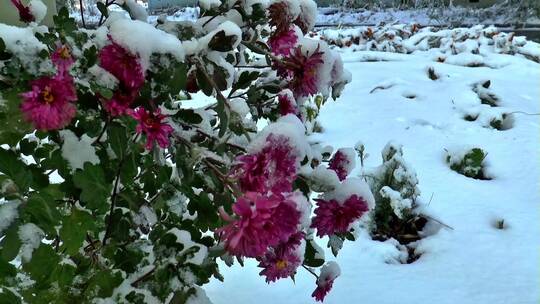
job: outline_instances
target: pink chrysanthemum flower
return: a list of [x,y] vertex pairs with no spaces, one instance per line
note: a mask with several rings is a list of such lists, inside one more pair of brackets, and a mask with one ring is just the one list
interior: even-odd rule
[[144,73],[138,57],[130,53],[124,48],[112,40],[112,43],[106,46],[99,51],[100,66],[109,72],[118,79],[125,90],[130,91],[137,91],[144,83]]
[[76,92],[72,78],[68,76],[62,77],[57,76],[53,78],[49,77],[43,77],[31,82],[32,90],[21,94],[23,101],[20,107],[26,120],[32,123],[36,129],[43,130],[53,130],[60,129],[68,125],[76,114],[76,106],[72,103],[77,100]]
[[317,229],[317,235],[321,237],[326,235],[330,235],[338,233],[344,233],[348,232],[350,226],[353,222],[361,217],[365,212],[369,210],[368,204],[365,199],[354,194],[341,203],[333,199],[330,200],[316,199],[317,207],[314,212],[315,216],[312,221],[311,227]]
[[35,17],[34,16],[31,12],[29,6],[26,6],[22,4],[21,0],[11,0],[12,4],[17,8],[19,14],[19,18],[21,22],[29,23],[35,21]]
[[297,210],[294,202],[285,199],[279,195],[271,195],[267,196],[252,192],[247,192],[233,204],[232,209],[239,219],[232,219],[222,211],[222,217],[231,222],[226,226],[217,230],[221,234],[225,242],[225,247],[228,252],[236,256],[257,257],[262,256],[267,251],[269,247],[278,245],[281,242],[287,241],[297,230],[300,220],[301,213]]
[[289,30],[281,32],[276,32],[268,39],[268,43],[272,51],[276,55],[282,55],[286,56],[290,54],[292,49],[293,49],[297,42],[298,38],[293,28]]
[[296,102],[290,90],[286,90],[278,94],[278,101],[279,111],[280,115],[284,116],[290,114],[298,115],[298,110]]
[[271,26],[275,26],[275,30],[277,33],[287,31],[294,18],[291,14],[288,4],[284,1],[281,2],[275,2],[268,7],[269,25]]
[[130,107],[136,97],[133,94],[129,95],[124,95],[117,91],[110,100],[104,101],[104,106],[107,112],[113,117],[122,116],[120,115],[130,114]]
[[294,92],[295,96],[308,96],[316,94],[318,91],[318,71],[320,67],[324,62],[322,58],[323,53],[316,49],[310,56],[309,52],[306,56],[302,51],[300,46],[297,46],[286,60],[285,64],[280,64],[277,71],[279,76],[286,78],[288,78],[291,90]]
[[299,251],[299,246],[300,246],[304,236],[304,232],[297,232],[291,236],[287,242],[279,244],[278,246],[269,249],[267,253],[259,259],[259,267],[265,268],[258,274],[266,276],[266,282],[270,283],[282,278],[293,277],[295,274],[297,269],[301,264],[303,259],[302,256],[304,253]]
[[292,189],[292,183],[296,177],[297,165],[296,157],[287,137],[280,135],[269,134],[266,140],[266,144],[260,152],[253,154],[244,155],[237,158],[238,164],[233,171],[233,174],[238,177],[241,189],[246,192],[249,191],[264,193],[269,192],[276,193],[290,192]]
[[60,46],[55,50],[51,56],[51,59],[53,63],[56,67],[59,73],[60,74],[64,74],[67,72],[74,62],[74,60],[72,56],[68,46],[64,45]]
[[330,161],[328,168],[335,171],[340,181],[344,181],[349,173],[350,173],[354,166],[354,151],[350,151],[343,149],[339,149],[334,155]]
[[138,121],[138,124],[136,128],[136,133],[145,133],[147,142],[145,146],[147,150],[151,150],[156,142],[160,148],[166,148],[170,145],[169,136],[173,132],[173,128],[168,124],[162,121],[167,117],[164,115],[162,115],[159,109],[153,112],[148,111],[142,107],[135,109],[130,115]]
[[341,273],[340,269],[336,262],[331,261],[326,264],[322,267],[321,272],[316,282],[317,286],[315,290],[311,295],[318,301],[323,302],[326,296],[332,288],[335,280]]

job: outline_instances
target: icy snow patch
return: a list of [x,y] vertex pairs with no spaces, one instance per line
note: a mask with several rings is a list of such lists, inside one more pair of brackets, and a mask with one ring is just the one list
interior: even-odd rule
[[31,13],[35,18],[35,23],[40,23],[46,15],[47,13],[47,6],[40,0],[31,0],[29,4],[29,8]]
[[62,157],[67,160],[72,170],[81,169],[84,167],[84,163],[89,162],[92,164],[98,164],[101,162],[95,152],[95,148],[92,146],[93,140],[92,138],[85,134],[79,139],[72,131],[68,130],[63,130],[59,132],[63,140],[62,151]]
[[22,244],[20,250],[21,258],[23,262],[27,262],[31,260],[33,251],[39,247],[43,238],[46,234],[38,227],[32,223],[26,223],[28,224],[21,225],[18,232],[19,238]]
[[18,216],[18,212],[17,208],[19,207],[20,203],[19,201],[9,201],[7,202],[0,202],[0,234],[2,233],[4,229],[8,228],[11,224]]

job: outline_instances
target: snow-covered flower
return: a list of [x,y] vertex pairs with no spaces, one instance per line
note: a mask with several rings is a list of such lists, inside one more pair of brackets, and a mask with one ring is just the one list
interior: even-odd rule
[[272,51],[276,55],[289,55],[291,51],[297,43],[298,38],[293,28],[288,30],[289,31],[276,32],[268,39],[268,43]]
[[311,227],[317,229],[317,235],[321,237],[326,235],[330,235],[338,233],[346,233],[353,222],[361,217],[369,208],[368,204],[365,199],[355,194],[353,194],[343,202],[339,202],[335,199],[328,200],[320,199],[315,199],[317,206],[314,212],[315,216],[312,221]]
[[302,31],[305,34],[312,30],[315,24],[317,13],[317,4],[312,0],[300,0],[300,12],[298,16],[294,21],[294,24],[298,26]]
[[29,23],[35,21],[35,16],[31,13],[30,6],[26,6],[22,4],[21,0],[11,0],[12,4],[17,8],[19,14],[19,18],[21,22]]
[[301,212],[297,210],[295,202],[287,199],[280,195],[263,195],[259,193],[251,192],[247,192],[233,204],[232,209],[235,214],[239,218],[233,219],[222,211],[222,217],[230,222],[227,226],[218,229],[225,242],[225,247],[228,252],[236,256],[257,257],[261,256],[266,253],[269,247],[275,246],[282,242],[287,241],[297,230],[300,222]]
[[304,251],[303,253],[300,249],[304,236],[304,232],[297,232],[290,237],[288,241],[277,246],[269,249],[267,253],[259,259],[259,267],[264,268],[259,274],[262,276],[266,276],[266,282],[270,283],[282,278],[293,277],[297,269],[302,264]]
[[286,64],[278,68],[278,74],[283,77],[289,78],[290,89],[294,92],[295,96],[300,96],[298,97],[313,95],[319,91],[318,84],[318,71],[324,62],[322,58],[323,53],[318,50],[318,48],[311,54],[304,54],[300,46],[297,46],[286,60]]
[[331,261],[322,266],[320,274],[316,282],[317,286],[312,295],[316,300],[322,302],[333,286],[334,281],[341,273],[339,266],[336,262]]
[[294,115],[298,114],[298,110],[296,102],[292,93],[290,90],[287,89],[279,93],[278,97],[278,101],[279,111],[280,115],[284,116],[288,114],[294,114]]
[[335,171],[340,181],[346,180],[347,175],[351,172],[354,167],[355,163],[355,154],[354,150],[349,148],[350,149],[339,149],[334,155],[330,161],[328,168]]
[[135,98],[135,94],[123,94],[118,91],[114,93],[112,98],[104,102],[104,106],[107,112],[113,117],[121,116],[122,115],[129,114],[130,110],[130,106],[133,102]]
[[155,141],[161,148],[166,148],[170,145],[169,136],[173,132],[173,128],[168,124],[164,122],[166,116],[161,114],[160,108],[153,112],[151,112],[142,107],[138,107],[130,115],[137,120],[138,124],[136,128],[136,133],[145,133],[147,142],[145,146],[147,150],[152,150]]
[[73,102],[77,100],[77,96],[73,80],[70,76],[58,75],[54,77],[42,77],[31,82],[32,90],[21,94],[23,101],[20,107],[26,120],[32,123],[36,129],[43,130],[53,130],[60,129],[68,125],[76,114],[76,107]]
[[296,162],[296,157],[291,146],[288,138],[282,135],[268,134],[265,145],[258,153],[243,155],[237,158],[238,163],[233,170],[233,175],[238,177],[241,189],[246,192],[249,191],[264,193],[268,192],[277,193],[290,192],[292,189],[292,184],[296,176],[297,169]]
[[69,69],[74,62],[75,61],[73,58],[68,46],[67,45],[63,45],[58,47],[57,48],[53,53],[52,52],[51,59],[53,63],[56,67],[58,71],[59,74],[65,74]]
[[144,72],[138,57],[130,53],[124,48],[113,40],[112,43],[101,49],[99,53],[100,65],[102,68],[109,72],[119,80],[124,89],[131,91],[137,91],[144,83]]
[[281,1],[279,2],[275,2],[268,7],[269,25],[275,27],[276,32],[281,32],[288,31],[290,25],[296,17],[290,6],[290,3],[285,1]]

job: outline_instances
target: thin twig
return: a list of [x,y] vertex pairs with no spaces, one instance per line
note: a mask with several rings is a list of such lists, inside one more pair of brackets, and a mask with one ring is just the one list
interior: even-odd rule
[[152,276],[155,271],[157,268],[158,267],[154,267],[148,272],[133,282],[131,284],[132,287],[136,287],[140,282],[145,280],[151,276]]
[[106,245],[107,238],[108,238],[111,232],[111,230],[113,219],[113,214],[116,202],[116,200],[118,192],[117,190],[120,178],[120,175],[122,167],[124,161],[123,157],[120,161],[117,169],[115,182],[114,184],[113,193],[111,197],[111,206],[110,208],[108,221],[104,237],[102,242],[102,246]]
[[223,101],[226,107],[230,109],[230,105],[228,103],[228,99],[224,96],[219,88],[215,82],[212,78],[207,72],[204,66],[200,60],[196,60],[195,63],[197,67],[201,72],[208,82],[213,88],[216,93],[217,97]]
[[308,271],[310,273],[317,279],[320,277],[312,270],[308,267],[306,265],[302,264],[302,267]]
[[[101,26],[103,24],[104,14],[102,13],[98,23],[98,26]],[[109,3],[109,0],[105,0],[105,6],[107,9],[109,5],[113,3],[114,3],[114,1],[111,3]]]
[[79,0],[80,8],[81,18],[84,29],[85,27],[86,29],[86,25],[84,17],[84,12],[83,1],[81,0]]
[[92,144],[94,144],[99,143],[102,137],[106,131],[108,127],[110,120],[111,119],[107,119],[105,122],[105,123],[100,133],[96,139]]
[[434,218],[425,214],[422,214],[423,217],[424,215],[424,217],[434,221],[451,230],[454,230],[454,228],[442,222],[441,221]]
[[[190,128],[195,129],[196,132],[201,135],[216,142],[220,142],[219,138],[207,133],[199,128],[192,125],[181,122],[179,122],[182,126]],[[243,147],[239,145],[233,143],[227,142],[224,143],[229,146],[237,149],[243,152],[246,152],[246,149]]]

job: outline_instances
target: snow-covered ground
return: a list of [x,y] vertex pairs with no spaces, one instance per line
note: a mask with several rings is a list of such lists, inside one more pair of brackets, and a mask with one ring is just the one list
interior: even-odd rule
[[[412,264],[394,263],[399,252],[394,245],[371,240],[365,233],[356,243],[346,243],[338,258],[342,271],[325,303],[329,304],[362,303],[513,304],[540,303],[540,263],[539,202],[540,164],[537,159],[540,148],[540,117],[528,114],[540,113],[540,65],[527,59],[508,55],[491,54],[484,59],[499,63],[490,67],[469,67],[435,62],[429,53],[399,54],[361,51],[343,53],[345,65],[352,73],[353,79],[337,102],[329,102],[322,111],[320,121],[324,129],[323,133],[313,135],[312,139],[338,147],[351,147],[361,139],[370,155],[365,166],[374,167],[381,163],[380,152],[388,141],[393,140],[403,144],[405,158],[417,172],[422,193],[423,212],[451,227],[442,229],[419,242],[417,250],[422,256]],[[310,295],[315,286],[313,276],[300,268],[295,284],[292,280],[282,280],[267,287],[254,262],[247,262],[246,268],[221,266],[226,282],[213,281],[204,289],[215,304],[236,303],[314,303]],[[493,180],[478,180],[466,177],[451,170],[445,162],[446,151],[463,147],[479,147],[487,152],[488,173]],[[473,90],[473,84],[491,80],[490,90],[500,98],[499,107],[484,105]],[[511,117],[508,130],[500,131],[489,127],[489,119],[505,112]],[[441,79],[431,80],[428,76],[427,67],[432,67]],[[463,117],[472,113],[479,114],[477,121],[467,121]],[[496,229],[496,222],[504,219],[504,229]],[[377,86],[390,88],[373,90]]]
[[[347,10],[336,8],[319,8],[316,20],[317,25],[340,24],[355,24],[374,25],[382,23],[390,24],[393,23],[415,23],[426,26],[428,25],[435,26],[451,26],[481,24],[489,25],[500,24],[519,24],[524,23],[524,20],[520,20],[513,16],[513,12],[509,12],[508,9],[496,6],[492,8],[478,9],[465,8],[461,7],[448,8],[436,10],[432,9],[413,9],[403,10],[395,9],[373,10]],[[183,21],[184,20],[197,20],[199,13],[199,7],[184,7],[176,10],[172,9],[168,10],[169,15],[165,18],[169,20]],[[92,9],[93,15],[89,15],[87,10],[85,17],[87,24],[95,24],[98,22],[100,15],[97,9]],[[540,26],[540,19],[536,18],[530,18],[525,22],[529,25]],[[154,12],[149,17],[148,21],[152,23],[157,21],[159,13]],[[80,22],[80,13],[78,12],[72,12],[72,16]],[[110,6],[111,11],[123,11],[118,6]]]
[[[488,7],[490,8],[475,9],[468,7],[459,7],[432,9],[427,8],[411,9],[404,9],[364,10],[365,9],[353,10],[346,10],[331,8],[320,8],[317,18],[317,24],[366,24],[393,23],[409,23],[413,22],[423,25],[463,25],[484,24],[488,25],[495,24],[506,24],[523,23],[523,21],[515,17],[515,13],[507,7],[501,6]],[[536,18],[529,18],[525,23],[532,24],[540,24],[540,19]]]

